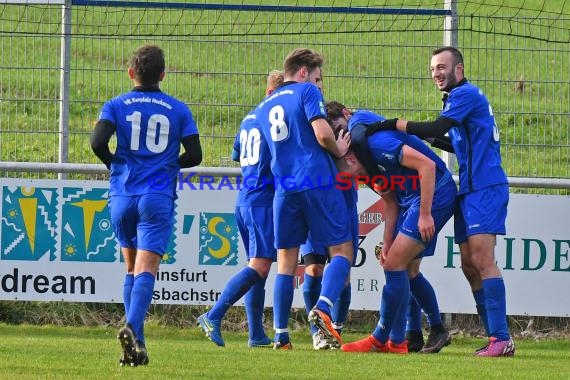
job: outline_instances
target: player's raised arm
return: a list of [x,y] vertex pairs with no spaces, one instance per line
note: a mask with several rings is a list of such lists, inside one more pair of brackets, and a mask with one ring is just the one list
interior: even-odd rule
[[340,158],[346,155],[350,146],[351,139],[350,138],[350,133],[344,131],[340,131],[338,140],[336,139],[332,130],[328,122],[322,117],[311,122],[318,142],[321,146],[335,157]]

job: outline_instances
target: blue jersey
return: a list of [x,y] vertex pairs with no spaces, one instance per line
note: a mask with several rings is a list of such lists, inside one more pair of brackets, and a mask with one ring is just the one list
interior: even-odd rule
[[176,183],[180,168],[178,158],[180,151],[180,142],[182,138],[191,135],[197,135],[198,131],[190,110],[184,103],[158,90],[152,91],[140,91],[134,90],[110,100],[104,104],[99,118],[110,121],[115,125],[117,138],[116,148],[110,171],[110,195],[130,196],[154,193],[163,194],[175,197]]
[[256,111],[256,117],[268,142],[272,157],[271,166],[277,184],[287,183],[287,186],[276,185],[276,193],[293,193],[326,185],[331,186],[334,182],[334,178],[337,172],[336,167],[329,153],[320,146],[315,135],[311,122],[319,118],[326,118],[324,103],[320,90],[313,83],[288,82],[262,101]]
[[445,163],[428,147],[417,137],[397,131],[383,131],[374,134],[368,137],[369,149],[375,163],[381,169],[382,175],[386,176],[388,180],[388,187],[384,190],[394,190],[396,194],[401,207],[409,207],[416,200],[420,197],[420,184],[417,170],[406,168],[400,164],[402,157],[402,149],[405,144],[421,153],[436,163],[436,168],[435,189],[443,185],[452,180],[451,174],[446,167]]
[[348,123],[348,130],[350,131],[354,125],[361,124],[369,124],[380,121],[385,120],[384,117],[373,112],[366,110],[356,110],[352,115]]
[[480,89],[466,81],[465,83],[452,89],[445,103],[441,116],[452,119],[460,125],[449,130],[449,135],[456,154],[459,166],[459,194],[471,192],[489,186],[508,183],[501,164],[499,133],[490,104]]
[[265,138],[261,133],[260,128],[257,122],[255,113],[252,111],[242,121],[239,132],[236,136],[233,148],[233,153],[232,157],[239,159],[243,177],[240,191],[237,199],[236,206],[272,206],[274,194],[274,179],[270,168],[271,156],[267,142]]

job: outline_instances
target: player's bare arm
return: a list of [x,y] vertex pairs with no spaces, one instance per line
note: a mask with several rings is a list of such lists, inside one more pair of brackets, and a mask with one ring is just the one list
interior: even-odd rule
[[396,196],[395,192],[389,191],[382,194],[382,198],[385,202],[384,219],[385,224],[384,229],[382,246],[382,250],[380,259],[381,263],[385,262],[391,246],[394,240],[394,234],[399,214],[400,207]]
[[311,122],[318,142],[321,146],[335,157],[338,158],[344,157],[347,153],[349,149],[351,140],[348,132],[340,131],[338,140],[336,139],[332,130],[328,122],[322,117]]

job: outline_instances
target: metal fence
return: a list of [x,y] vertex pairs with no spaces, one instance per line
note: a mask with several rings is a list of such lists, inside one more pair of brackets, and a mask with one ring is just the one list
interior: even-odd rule
[[[445,0],[435,9],[431,0],[411,8],[403,2],[397,6],[375,6],[369,2],[357,7],[329,7],[323,2],[309,6],[287,6],[214,4],[183,2],[122,1],[52,0],[7,4],[0,0],[0,169],[3,176],[46,176],[41,171],[67,171],[63,165],[49,167],[48,163],[74,163],[81,173],[102,172],[100,166],[81,165],[98,163],[89,148],[89,135],[104,101],[130,89],[126,68],[131,54],[139,45],[149,42],[160,44],[166,52],[167,74],[162,89],[186,101],[194,113],[203,142],[206,167],[233,167],[229,158],[233,140],[241,119],[262,97],[266,72],[282,66],[283,57],[294,48],[305,45],[325,54],[325,99],[341,101],[349,107],[370,109],[389,117],[428,120],[437,116],[440,108],[439,93],[429,77],[429,62],[431,50],[445,43],[455,43],[464,52],[467,77],[484,91],[491,101],[501,132],[504,165],[510,177],[519,177],[512,182],[524,186],[570,188],[570,134],[569,130],[570,88],[570,13],[505,7],[485,7],[483,2]],[[15,166],[14,161],[33,163]]]

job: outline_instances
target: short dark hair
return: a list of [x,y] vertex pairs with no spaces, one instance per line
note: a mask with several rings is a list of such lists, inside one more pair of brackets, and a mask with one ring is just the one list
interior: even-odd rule
[[165,64],[164,53],[162,49],[155,45],[144,45],[136,50],[130,62],[130,67],[134,72],[135,79],[142,84],[149,85],[159,83],[161,74],[165,71]]
[[339,102],[335,101],[328,101],[330,102],[326,102],[325,107],[326,107],[327,119],[331,124],[336,120],[342,117],[344,117],[344,115],[342,111],[347,108],[344,105]]
[[432,52],[432,56],[434,56],[443,52],[448,51],[451,53],[454,59],[454,65],[456,65],[460,63],[463,63],[463,57],[461,53],[457,48],[450,46],[444,46],[446,47],[441,47],[437,49],[436,49]]
[[335,101],[330,101],[325,104],[327,115],[327,120],[329,124],[333,130],[335,138],[338,138],[341,128],[334,129],[333,124],[336,120],[340,118],[344,118],[345,116],[343,112],[346,108],[344,105],[339,102]]
[[284,62],[284,71],[286,76],[293,75],[298,71],[305,65],[310,73],[315,69],[323,66],[324,60],[323,55],[319,53],[314,50],[306,48],[297,48],[288,54]]

